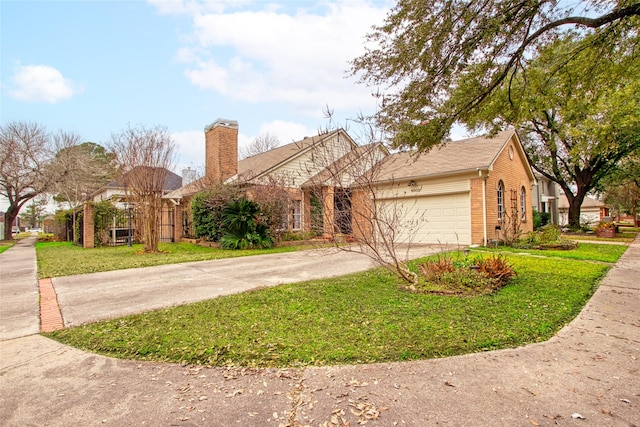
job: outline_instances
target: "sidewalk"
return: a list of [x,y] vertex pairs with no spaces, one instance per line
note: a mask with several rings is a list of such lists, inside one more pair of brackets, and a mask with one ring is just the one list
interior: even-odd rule
[[0,254],[0,340],[15,338],[37,333],[40,331],[39,304],[35,242],[37,237],[33,236],[19,240],[12,248]]
[[640,282],[640,235],[608,275],[580,315],[549,341],[520,348],[415,362],[291,369],[222,369],[113,359],[83,352],[36,335],[0,342],[0,426],[40,425],[63,426],[76,425],[126,426],[130,425],[187,426],[301,426],[356,425],[367,420],[366,426],[426,426],[439,425],[462,426],[625,426],[640,425]]

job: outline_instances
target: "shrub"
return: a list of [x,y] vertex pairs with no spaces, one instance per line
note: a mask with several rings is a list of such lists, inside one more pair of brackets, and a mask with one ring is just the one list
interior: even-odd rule
[[486,258],[482,258],[478,260],[477,264],[479,272],[489,279],[496,281],[496,286],[501,287],[505,285],[517,274],[513,268],[503,256],[499,254],[494,254]]
[[237,201],[233,201],[224,208],[222,214],[222,224],[224,235],[220,240],[220,244],[223,248],[233,249],[268,248],[273,246],[273,240],[268,234],[268,228],[262,223],[260,223],[260,208],[257,203],[244,199]]
[[548,224],[549,224],[550,218],[550,214],[547,212],[540,212],[534,209],[533,214],[533,224],[534,230],[536,230]]
[[240,190],[234,186],[226,186],[221,184],[195,194],[191,203],[191,212],[194,228],[194,237],[199,238],[203,238],[210,241],[219,241],[223,234],[223,210],[230,202],[241,200],[242,196]]
[[421,279],[417,287],[411,290],[433,293],[463,295],[472,295],[491,292],[504,286],[517,274],[505,258],[499,255],[494,255],[487,258],[479,257],[468,257],[454,261],[450,254],[441,254],[437,258],[428,260],[418,266]]
[[521,239],[512,245],[512,247],[526,249],[547,249],[551,248],[558,249],[575,249],[577,246],[577,242],[564,238],[559,227],[553,224],[549,224],[535,231],[528,233]]

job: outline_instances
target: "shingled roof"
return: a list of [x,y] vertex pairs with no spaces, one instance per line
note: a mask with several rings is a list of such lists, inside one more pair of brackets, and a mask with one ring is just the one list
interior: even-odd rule
[[280,165],[300,155],[323,141],[332,137],[343,130],[338,129],[334,131],[311,137],[305,137],[304,139],[290,143],[262,153],[242,159],[238,163],[238,180],[243,181],[250,180],[260,176],[270,171]]
[[515,135],[515,130],[510,129],[500,132],[494,137],[481,136],[455,141],[450,141],[434,147],[428,152],[420,154],[416,152],[405,152],[394,154],[386,158],[376,181],[387,181],[448,175],[486,169],[490,168],[507,143]]

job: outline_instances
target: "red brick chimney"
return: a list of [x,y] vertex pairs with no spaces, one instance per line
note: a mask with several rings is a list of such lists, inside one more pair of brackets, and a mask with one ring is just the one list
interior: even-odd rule
[[205,176],[212,182],[223,182],[237,174],[238,170],[238,122],[233,120],[218,119],[205,128],[206,153],[205,154]]

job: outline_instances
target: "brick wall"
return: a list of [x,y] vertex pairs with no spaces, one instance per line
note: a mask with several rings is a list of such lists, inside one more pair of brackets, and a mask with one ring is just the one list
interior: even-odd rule
[[517,146],[517,142],[514,135],[494,163],[494,167],[488,176],[486,185],[487,199],[487,216],[488,238],[495,239],[495,226],[500,224],[498,217],[497,190],[499,181],[502,180],[504,187],[503,198],[504,196],[504,211],[510,214],[511,206],[511,190],[516,190],[517,202],[518,209],[520,209],[520,190],[524,187],[526,194],[525,200],[526,212],[526,217],[521,223],[520,227],[523,233],[533,231],[532,206],[531,191],[532,191],[530,179],[527,173],[528,160],[524,158]]
[[238,168],[238,125],[237,121],[219,119],[205,128],[205,141],[206,145],[205,160],[205,174],[208,180],[213,183],[223,182],[237,174]]

